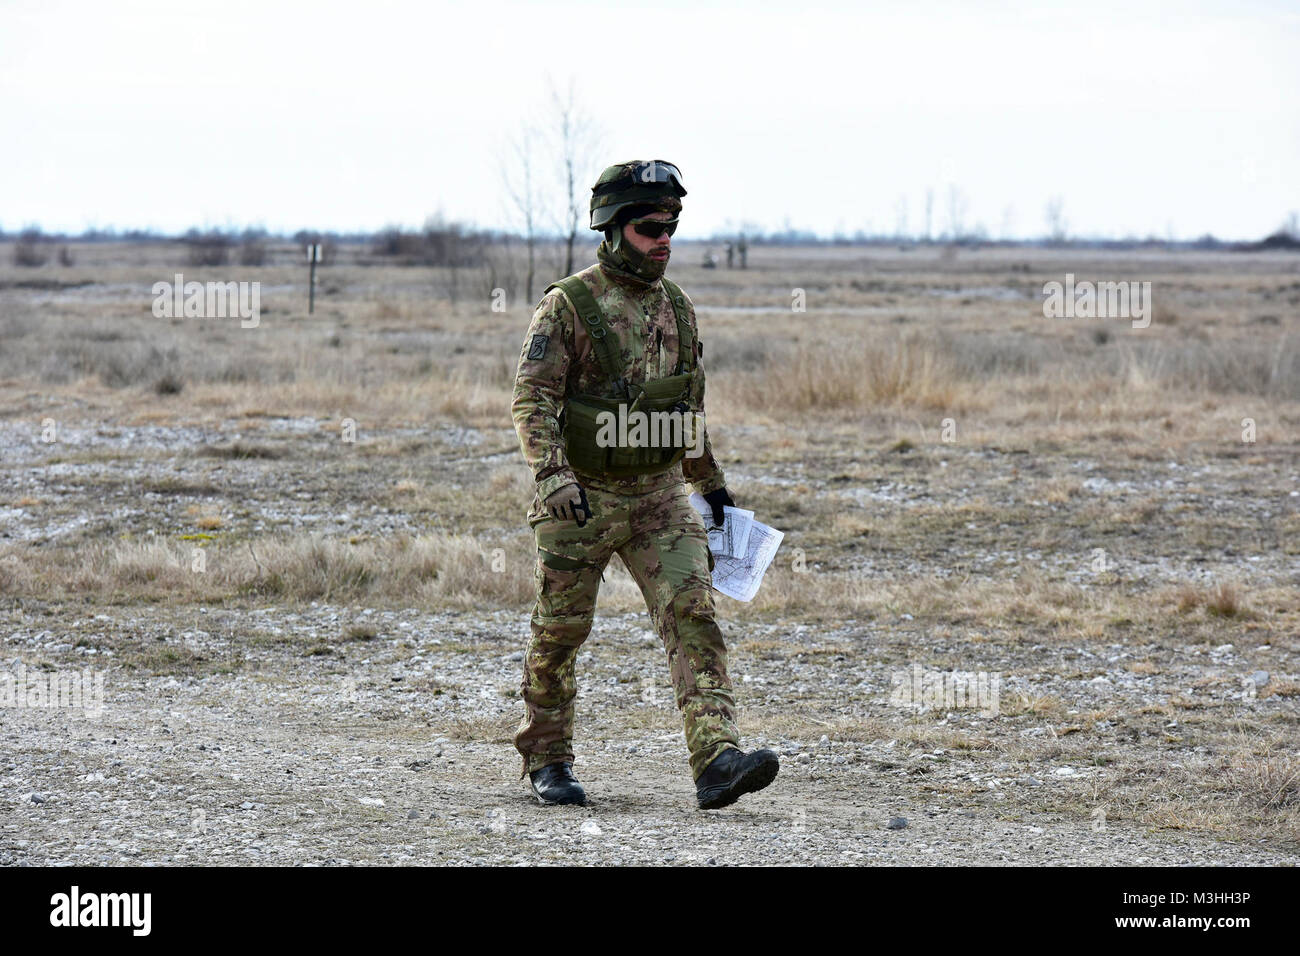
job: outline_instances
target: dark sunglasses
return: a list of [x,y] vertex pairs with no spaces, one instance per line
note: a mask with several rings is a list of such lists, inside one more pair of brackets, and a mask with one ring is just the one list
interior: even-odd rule
[[676,231],[679,220],[675,218],[667,220],[648,218],[635,218],[628,221],[633,227],[635,232],[648,238],[657,239],[666,232],[668,236],[672,236]]

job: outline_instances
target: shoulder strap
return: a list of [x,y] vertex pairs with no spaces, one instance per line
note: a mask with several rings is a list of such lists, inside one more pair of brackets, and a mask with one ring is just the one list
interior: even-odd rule
[[695,336],[691,328],[684,295],[677,285],[665,277],[661,277],[661,282],[669,298],[675,314],[679,337],[679,373],[693,371],[696,365]]
[[621,358],[614,335],[589,288],[578,276],[572,275],[550,284],[546,289],[559,288],[569,300],[587,331],[600,366],[617,393],[623,393],[626,387]]

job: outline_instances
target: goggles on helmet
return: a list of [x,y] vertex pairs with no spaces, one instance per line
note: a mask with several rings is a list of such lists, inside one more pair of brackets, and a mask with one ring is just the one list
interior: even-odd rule
[[658,184],[670,184],[680,191],[681,196],[686,194],[680,170],[673,164],[658,160],[632,165],[624,177],[604,184],[593,190],[595,197],[626,189],[630,186]]

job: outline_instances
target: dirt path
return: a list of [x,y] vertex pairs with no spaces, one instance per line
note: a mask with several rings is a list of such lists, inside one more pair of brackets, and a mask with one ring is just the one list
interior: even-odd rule
[[[148,608],[75,615],[69,608],[28,605],[0,613],[7,665],[48,663],[64,674],[87,666],[105,671],[104,711],[97,720],[64,709],[2,709],[0,862],[8,864],[676,863],[681,864],[1272,864],[1300,862],[1300,849],[1277,840],[1242,842],[1199,831],[1160,829],[1088,810],[1088,796],[1113,768],[1083,762],[1080,751],[1020,753],[1020,741],[1043,741],[1038,715],[919,717],[891,704],[879,646],[852,662],[833,652],[867,631],[851,626],[791,638],[800,656],[770,660],[743,650],[733,658],[748,744],[774,745],[784,757],[774,786],[723,812],[698,812],[658,650],[638,615],[605,615],[582,653],[578,771],[593,802],[589,808],[542,808],[527,794],[509,738],[517,716],[518,649],[524,622],[511,613],[443,614],[313,607],[292,611]],[[905,829],[887,829],[896,816],[908,820]]]

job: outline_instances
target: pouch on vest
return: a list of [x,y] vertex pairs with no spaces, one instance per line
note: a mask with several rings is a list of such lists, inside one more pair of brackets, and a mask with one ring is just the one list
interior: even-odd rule
[[689,405],[692,374],[688,373],[640,384],[628,384],[631,400],[588,395],[575,395],[568,400],[564,415],[563,431],[569,463],[577,470],[586,473],[626,476],[659,472],[680,461],[696,442],[695,430],[698,426]]
[[[629,476],[657,473],[676,464],[695,443],[694,429],[699,427],[689,405],[696,364],[694,346],[680,290],[663,279],[678,321],[680,339],[685,347],[678,374],[642,383],[626,383],[616,366],[612,332],[585,283],[573,275],[552,285],[563,290],[592,337],[594,351],[615,392],[623,391],[625,395],[611,397],[582,394],[568,398],[561,420],[568,461],[576,471],[594,475]],[[635,437],[633,414],[645,413],[640,443],[623,443],[623,439]]]

